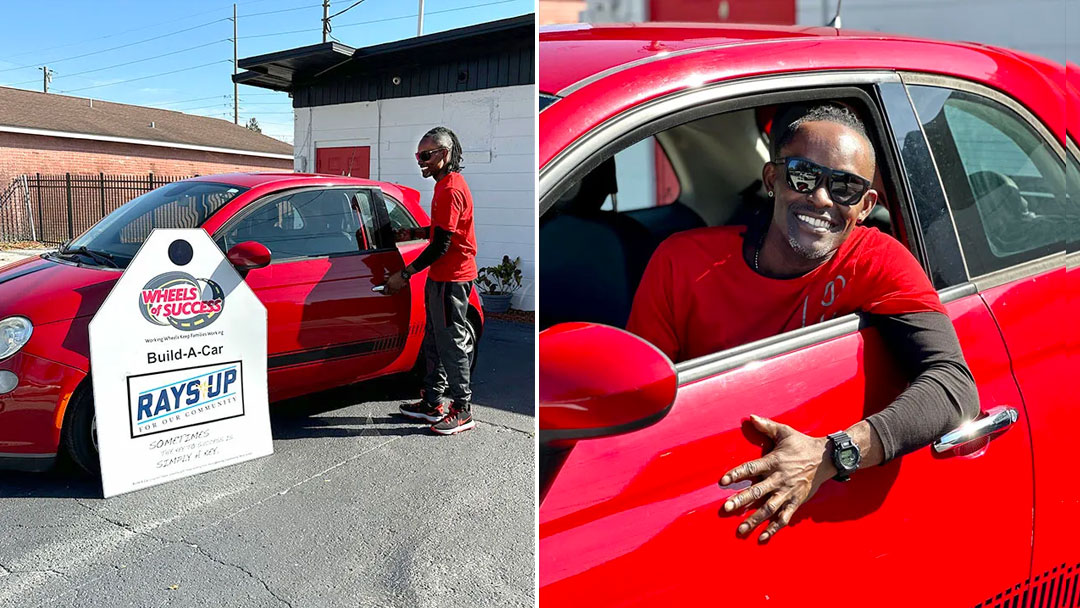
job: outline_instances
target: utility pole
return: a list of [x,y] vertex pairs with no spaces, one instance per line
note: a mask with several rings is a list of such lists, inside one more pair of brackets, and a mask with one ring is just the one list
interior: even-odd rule
[[323,43],[327,42],[327,36],[328,38],[330,24],[329,17],[329,12],[330,0],[323,0],[322,39]]
[[417,31],[417,35],[418,37],[422,35],[423,25],[424,0],[419,0],[418,20]]
[[48,86],[52,79],[53,70],[50,70],[46,65],[38,69],[43,70],[43,74],[44,78],[43,83],[43,92],[48,94]]
[[[234,52],[233,64],[234,68],[234,77],[238,72],[238,57],[237,45],[238,41],[237,36],[237,16],[236,5],[234,2],[233,7],[233,16],[234,30],[233,34]],[[238,85],[234,78],[234,124],[238,124]]]

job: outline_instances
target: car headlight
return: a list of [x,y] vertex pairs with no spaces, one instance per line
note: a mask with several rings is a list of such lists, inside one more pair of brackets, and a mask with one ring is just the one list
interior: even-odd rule
[[29,319],[19,316],[15,316],[0,320],[0,361],[13,355],[21,349],[29,340],[33,330],[33,326]]

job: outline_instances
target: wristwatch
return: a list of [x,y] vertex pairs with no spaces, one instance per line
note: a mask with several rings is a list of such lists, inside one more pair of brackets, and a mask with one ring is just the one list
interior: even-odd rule
[[407,269],[407,267],[401,270],[400,273],[404,281],[405,280],[409,280],[412,275]]
[[828,444],[831,448],[831,459],[838,472],[834,478],[838,481],[848,481],[850,474],[857,470],[861,461],[861,453],[858,447],[845,432],[839,431],[827,436]]

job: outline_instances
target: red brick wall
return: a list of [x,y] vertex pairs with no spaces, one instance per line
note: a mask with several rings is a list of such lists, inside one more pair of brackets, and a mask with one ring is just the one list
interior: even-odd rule
[[47,174],[80,173],[85,174],[140,174],[153,173],[159,175],[206,175],[227,172],[293,170],[293,161],[289,159],[276,159],[172,148],[0,132],[0,188],[6,187],[17,175],[38,173]]

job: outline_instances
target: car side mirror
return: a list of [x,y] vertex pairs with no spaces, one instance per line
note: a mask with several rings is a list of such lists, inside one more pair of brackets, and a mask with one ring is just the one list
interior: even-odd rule
[[670,360],[654,346],[631,333],[608,326],[590,323],[565,323],[551,327],[540,334],[539,407],[540,443],[603,437],[630,432],[654,424],[667,414],[675,399],[678,383],[676,370]]
[[271,260],[271,251],[264,245],[255,241],[246,241],[237,244],[228,250],[226,256],[229,261],[242,275],[248,271],[255,269],[262,268],[268,265]]

